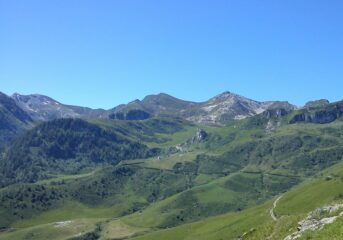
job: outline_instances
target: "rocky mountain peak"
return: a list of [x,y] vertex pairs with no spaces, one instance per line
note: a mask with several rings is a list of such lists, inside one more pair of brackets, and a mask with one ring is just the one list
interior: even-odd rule
[[27,103],[31,105],[31,106],[35,105],[40,104],[46,105],[51,104],[59,105],[60,103],[53,99],[47,96],[38,94],[23,95],[16,93],[14,93],[11,97],[18,103]]
[[149,95],[145,97],[142,101],[143,103],[148,104],[159,103],[166,104],[171,103],[188,102],[183,100],[182,100],[165,93],[158,93],[160,94]]
[[222,93],[218,95],[217,95],[209,100],[210,101],[223,101],[227,100],[232,99],[242,98],[243,97],[239,95],[229,91],[226,91]]
[[30,115],[33,119],[45,121],[60,118],[68,118],[97,117],[101,117],[105,114],[105,110],[99,109],[92,110],[94,109],[68,105],[65,105],[47,96],[42,95],[38,94],[22,95],[18,93],[14,93],[11,97],[20,108]]
[[227,91],[212,98],[205,102],[201,103],[200,110],[198,110],[197,115],[189,117],[188,119],[196,122],[205,123],[218,124],[227,122],[236,119],[241,119],[258,114],[266,110],[269,104],[267,104],[253,100],[231,92]]

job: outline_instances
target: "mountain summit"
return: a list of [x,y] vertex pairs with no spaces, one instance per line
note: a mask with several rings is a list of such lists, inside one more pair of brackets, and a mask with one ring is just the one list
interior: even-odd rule
[[116,119],[135,120],[141,120],[147,118],[151,116],[182,116],[182,113],[198,105],[198,103],[187,101],[182,100],[169,95],[165,93],[161,93],[156,95],[150,95],[146,96],[143,100],[136,100],[127,104],[123,104],[116,107],[111,110],[112,112],[110,118]]
[[241,119],[258,114],[262,112],[268,108],[273,102],[259,102],[239,95],[228,91],[226,91],[216,96],[199,105],[198,114],[189,117],[188,119],[196,122],[203,123],[224,123],[230,120],[237,119]]

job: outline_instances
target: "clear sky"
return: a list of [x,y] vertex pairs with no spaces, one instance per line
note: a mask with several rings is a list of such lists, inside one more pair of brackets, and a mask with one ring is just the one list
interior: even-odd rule
[[0,91],[10,94],[17,92],[24,94],[39,93],[50,96],[64,103],[94,107],[109,108],[154,93],[165,92],[185,100],[202,101],[227,90],[258,100],[286,100],[299,105],[311,99],[326,98],[332,101],[343,99],[343,0],[227,0],[223,1],[219,0],[107,0],[0,0]]

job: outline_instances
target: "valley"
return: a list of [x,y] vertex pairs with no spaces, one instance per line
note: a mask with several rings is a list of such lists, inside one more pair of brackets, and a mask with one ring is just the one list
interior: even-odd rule
[[[0,160],[0,239],[80,239],[204,239],[208,240],[233,239],[283,239],[297,231],[298,223],[313,211],[327,205],[343,203],[343,103],[312,102],[308,106],[298,107],[285,102],[257,102],[226,91],[205,103],[181,101],[165,94],[156,95],[108,110],[99,110],[100,115],[87,115],[91,110],[83,111],[86,115],[70,115],[69,104],[65,114],[58,114],[46,104],[43,112],[38,115],[4,94],[4,99],[14,105],[0,104],[1,119],[7,119],[15,128],[7,124],[0,133],[3,149]],[[339,216],[336,221],[314,231],[304,231],[298,239],[324,239],[327,235],[332,239],[340,239],[343,220]],[[126,119],[130,110],[147,111],[144,119]],[[212,106],[210,112],[199,111],[205,106]],[[40,101],[34,100],[35,108],[40,109]],[[16,101],[23,101],[23,97],[15,95]],[[81,112],[80,108],[72,107],[73,111]],[[41,118],[48,111],[48,119]],[[210,122],[204,119],[217,119]],[[53,105],[58,105],[49,98]]]

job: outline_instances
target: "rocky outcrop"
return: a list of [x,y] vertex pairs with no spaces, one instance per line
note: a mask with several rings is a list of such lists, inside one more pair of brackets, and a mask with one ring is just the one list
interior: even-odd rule
[[297,232],[292,233],[292,234],[285,237],[284,240],[293,240],[300,239],[302,235],[305,231],[313,231],[322,229],[325,225],[330,224],[336,221],[337,219],[338,218],[343,216],[343,211],[341,211],[343,208],[343,204],[332,204],[334,205],[330,205],[319,208],[310,213],[306,218],[298,223]]
[[289,112],[293,110],[293,109],[286,106],[284,108],[281,106],[275,106],[275,108],[273,107],[266,110],[261,114],[264,119],[265,117],[268,121],[267,124],[265,128],[265,132],[268,134],[269,134],[275,131],[277,127],[279,127],[281,124],[282,118],[288,114],[289,114]]
[[275,110],[279,109],[283,109],[288,112],[292,111],[293,110],[297,109],[297,107],[295,105],[291,104],[287,101],[273,101],[275,102],[271,102],[271,103],[268,107],[268,109]]
[[198,128],[194,136],[190,138],[186,141],[184,143],[178,144],[174,147],[170,148],[169,151],[171,153],[181,152],[185,152],[189,150],[192,145],[206,141],[208,138],[208,134],[205,130]]
[[335,121],[338,117],[337,113],[334,111],[319,111],[321,112],[309,113],[303,113],[295,115],[290,121],[291,124],[301,122],[313,123],[317,123],[321,124],[328,123]]
[[208,136],[207,132],[205,130],[198,128],[195,137],[194,135],[194,140],[200,142],[206,139]]
[[343,115],[343,101],[335,103],[331,104],[330,104],[325,107],[316,108],[312,109],[302,109],[301,113],[295,115],[290,121],[291,124],[302,122],[309,123],[314,123],[323,124],[332,122],[339,118]]
[[286,109],[280,108],[278,109],[268,109],[265,111],[263,113],[264,116],[269,119],[274,117],[279,118],[280,118],[288,114],[288,111]]
[[307,108],[311,108],[324,107],[330,104],[330,102],[326,99],[319,99],[321,100],[316,100],[307,102],[304,107]]

